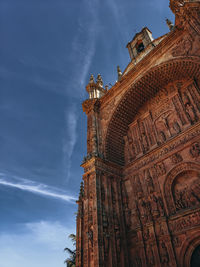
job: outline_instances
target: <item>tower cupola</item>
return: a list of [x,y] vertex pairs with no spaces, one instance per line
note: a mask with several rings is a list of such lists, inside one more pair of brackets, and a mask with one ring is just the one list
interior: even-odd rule
[[144,28],[143,28],[141,32],[137,33],[132,40],[132,41],[127,44],[127,46],[130,56],[131,60],[136,59],[139,55],[143,54],[143,52],[153,41],[154,40],[152,36],[152,32],[146,27]]

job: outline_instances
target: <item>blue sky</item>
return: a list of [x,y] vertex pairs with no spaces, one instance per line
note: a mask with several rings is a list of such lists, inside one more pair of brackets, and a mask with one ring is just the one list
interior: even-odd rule
[[0,0],[0,126],[0,212],[1,216],[0,225],[0,267],[45,267],[62,267],[66,256],[63,251],[65,246],[70,246],[70,242],[66,236],[75,231],[75,213],[77,209],[75,202],[78,196],[82,172],[80,165],[83,158],[86,153],[86,117],[82,111],[81,102],[88,97],[85,88],[91,73],[96,76],[100,72],[105,84],[114,84],[117,77],[116,68],[118,64],[123,71],[129,62],[129,57],[126,45],[141,28],[148,25],[155,39],[168,31],[165,21],[166,16],[174,21],[173,15],[170,11],[168,0],[123,0]]

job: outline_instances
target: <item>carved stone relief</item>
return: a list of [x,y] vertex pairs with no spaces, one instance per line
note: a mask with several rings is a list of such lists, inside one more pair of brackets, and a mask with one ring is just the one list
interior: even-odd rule
[[126,163],[129,163],[140,157],[161,144],[165,143],[170,139],[178,135],[183,131],[198,121],[200,116],[200,91],[196,82],[187,83],[185,86],[183,82],[177,82],[174,84],[170,84],[165,88],[156,96],[145,104],[148,111],[142,116],[137,117],[129,127],[127,134],[124,138],[125,144],[125,159]]
[[175,205],[177,211],[180,210],[192,207],[198,206],[200,203],[200,174],[194,171],[188,171],[183,173],[182,173],[178,176],[176,178],[173,185],[173,193]]

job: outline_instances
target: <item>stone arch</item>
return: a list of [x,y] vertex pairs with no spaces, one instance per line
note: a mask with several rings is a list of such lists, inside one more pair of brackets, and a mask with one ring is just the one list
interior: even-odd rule
[[155,96],[158,91],[171,82],[178,80],[185,79],[192,79],[197,78],[200,74],[199,70],[200,68],[200,61],[198,57],[180,57],[160,64],[152,68],[143,75],[138,77],[126,91],[122,97],[119,103],[115,109],[108,124],[104,146],[105,155],[105,159],[123,166],[124,164],[124,142],[123,138],[126,134],[128,129],[128,125],[132,122],[139,108],[149,99]]
[[190,234],[190,235],[185,241],[182,246],[180,251],[178,259],[179,258],[180,260],[180,266],[186,267],[190,267],[190,263],[192,255],[194,251],[200,244],[200,230],[196,231],[194,232],[196,233]]
[[173,214],[177,211],[176,210],[174,199],[172,192],[172,187],[175,180],[179,175],[183,173],[188,171],[192,171],[196,172],[200,174],[200,164],[193,162],[182,162],[174,167],[174,168],[170,170],[166,176],[164,184],[164,196],[168,212],[168,214]]

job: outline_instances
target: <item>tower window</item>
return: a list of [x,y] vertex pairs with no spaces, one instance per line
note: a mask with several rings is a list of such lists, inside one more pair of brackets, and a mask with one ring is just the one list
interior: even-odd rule
[[137,52],[139,53],[143,51],[144,49],[145,48],[143,43],[142,40],[139,40],[136,45]]

